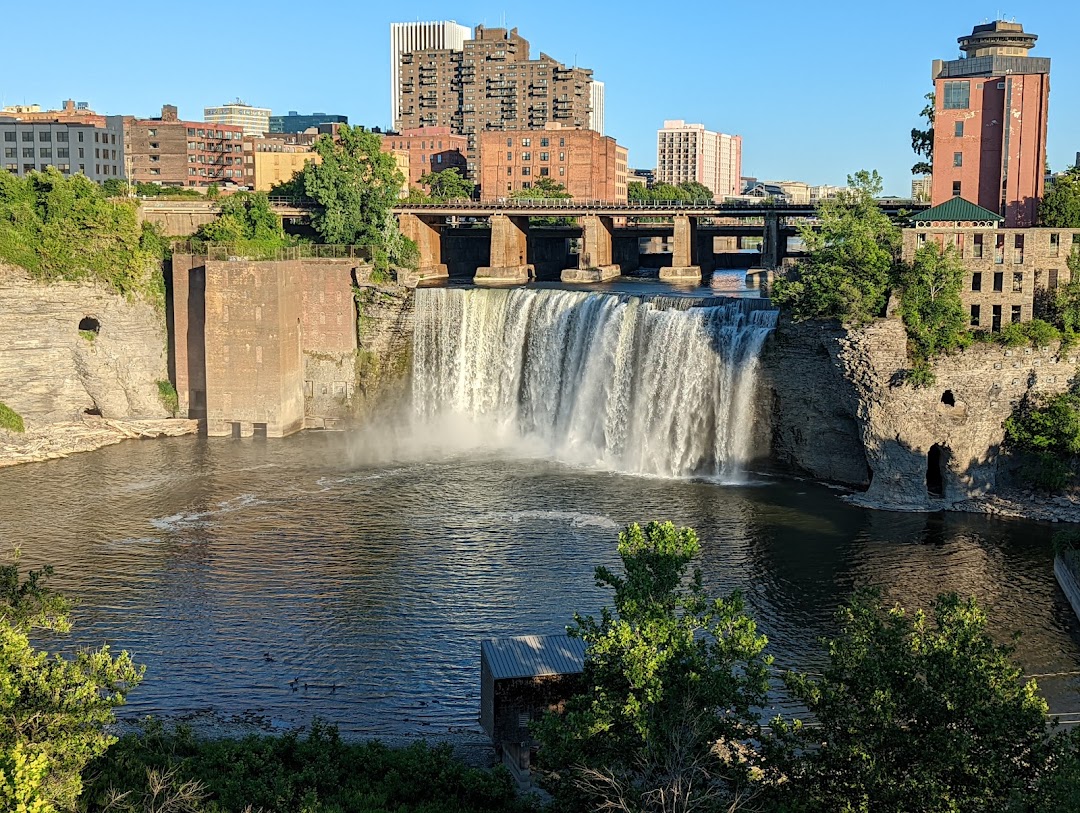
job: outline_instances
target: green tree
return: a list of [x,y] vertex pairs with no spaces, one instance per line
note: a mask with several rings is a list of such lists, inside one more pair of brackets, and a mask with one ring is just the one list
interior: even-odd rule
[[701,183],[690,181],[685,181],[678,185],[683,197],[679,199],[691,202],[705,202],[712,201],[714,197],[713,191]]
[[948,245],[943,252],[936,242],[929,242],[918,250],[911,265],[901,265],[898,276],[901,293],[901,312],[909,340],[909,350],[915,363],[915,370],[924,370],[922,378],[926,384],[933,383],[928,362],[938,355],[951,352],[969,345],[971,341],[961,295],[966,275],[961,259],[954,246]]
[[926,104],[920,114],[926,122],[926,129],[912,128],[911,133],[912,148],[916,155],[923,156],[924,160],[918,161],[912,168],[912,175],[927,175],[933,172],[933,148],[936,98],[934,91],[925,95]]
[[106,731],[114,722],[114,710],[142,679],[143,668],[135,666],[126,651],[114,657],[106,646],[94,651],[82,651],[69,659],[35,649],[29,637],[37,631],[64,632],[70,630],[70,604],[46,586],[51,569],[31,572],[21,581],[17,557],[14,563],[0,566],[0,717],[4,724],[0,728],[0,809],[44,813],[73,809],[82,789],[81,771],[91,760],[103,754],[116,738]]
[[198,240],[232,245],[239,252],[261,257],[273,257],[276,251],[290,243],[289,237],[285,234],[280,217],[272,210],[267,193],[252,193],[240,192],[221,199],[221,213],[215,221],[200,227],[195,236]]
[[472,181],[462,176],[458,167],[452,167],[438,172],[430,172],[420,177],[419,182],[430,189],[430,197],[435,201],[441,202],[456,199],[470,199],[474,193],[475,185]]
[[631,201],[648,201],[652,199],[651,192],[643,182],[630,182],[628,185],[628,199]]
[[1045,227],[1056,228],[1080,228],[1080,167],[1072,167],[1055,178],[1040,203],[1039,214],[1040,224]]
[[106,197],[122,197],[127,195],[128,189],[128,185],[126,181],[119,178],[109,178],[102,182],[102,190]]
[[530,200],[543,199],[568,199],[572,198],[564,185],[548,177],[538,177],[529,188],[514,191],[511,195],[511,199],[526,199]]
[[883,314],[892,273],[899,257],[900,230],[881,209],[875,199],[882,191],[882,180],[878,173],[863,170],[848,178],[848,187],[835,198],[822,201],[818,207],[818,225],[802,223],[799,230],[808,254],[791,276],[780,276],[773,285],[773,299],[796,319],[837,319],[848,325],[860,326]]
[[820,678],[789,673],[784,680],[795,698],[807,707],[815,727],[776,721],[774,746],[781,746],[773,756],[789,780],[782,786],[786,810],[827,813],[985,813],[1026,808],[1038,779],[1047,772],[1047,707],[1033,681],[1024,682],[1011,660],[1012,648],[995,644],[986,631],[986,617],[974,601],[947,594],[937,598],[929,615],[883,605],[876,590],[859,591],[839,615],[840,636],[828,643],[829,662]]
[[1061,491],[1076,477],[1071,463],[1080,453],[1080,394],[1076,390],[1048,397],[1026,396],[1005,422],[1005,445],[1008,450],[1027,458],[1020,472],[1021,477],[1035,486],[1050,491]]
[[586,809],[665,810],[728,810],[736,789],[745,790],[757,771],[751,742],[759,737],[757,709],[765,704],[770,658],[763,653],[767,641],[744,612],[741,596],[711,600],[705,594],[699,568],[688,577],[687,570],[700,548],[693,529],[677,529],[670,523],[650,523],[644,529],[633,523],[620,534],[618,550],[626,575],[618,575],[601,566],[596,571],[597,585],[614,589],[614,611],[605,607],[599,620],[577,615],[569,633],[587,644],[582,693],[568,701],[564,715],[548,715],[534,727],[541,745],[539,756],[547,785],[560,801]]

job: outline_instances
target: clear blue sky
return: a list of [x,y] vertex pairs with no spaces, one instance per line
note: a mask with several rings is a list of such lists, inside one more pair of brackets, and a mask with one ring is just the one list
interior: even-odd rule
[[[548,0],[531,4],[475,2],[390,2],[327,0],[317,3],[237,0],[227,4],[113,2],[103,4],[62,0],[45,6],[13,2],[7,10],[0,103],[57,106],[64,97],[87,101],[99,112],[156,116],[162,103],[177,104],[182,117],[201,119],[202,108],[239,97],[250,104],[285,111],[344,113],[352,123],[386,127],[389,116],[389,22],[452,19],[464,24],[517,27],[536,52],[593,69],[606,86],[606,131],[629,149],[631,167],[655,166],[655,132],[665,119],[683,119],[744,136],[744,175],[839,184],[855,169],[878,168],[890,194],[910,192],[910,132],[930,85],[930,60],[958,56],[956,39],[977,24],[1000,16],[1016,20],[1040,37],[1033,55],[1053,58],[1048,156],[1055,171],[1072,164],[1080,145],[1080,51],[1075,47],[1080,8],[1076,0],[1053,0],[998,6],[1004,0],[905,3],[845,2],[611,2]],[[63,26],[47,50],[33,33],[43,26]]]

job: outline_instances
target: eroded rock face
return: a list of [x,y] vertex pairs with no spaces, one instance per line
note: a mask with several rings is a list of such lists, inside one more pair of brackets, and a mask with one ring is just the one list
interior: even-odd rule
[[[854,500],[877,508],[928,509],[947,507],[990,493],[996,486],[998,456],[1004,436],[1003,422],[1027,393],[1053,394],[1066,390],[1077,368],[1075,350],[1062,359],[1055,348],[1010,348],[978,343],[964,352],[935,361],[936,384],[920,390],[902,382],[908,365],[905,329],[899,320],[887,319],[855,332],[813,324],[782,324],[763,362],[769,396],[773,456],[781,463],[824,479],[867,489]],[[860,454],[870,471],[859,478]]]
[[164,314],[142,300],[128,300],[100,284],[63,282],[43,283],[34,281],[22,270],[0,265],[0,400],[22,415],[28,426],[72,420],[88,412],[108,418],[162,418],[167,414],[159,396],[157,382],[168,379]]

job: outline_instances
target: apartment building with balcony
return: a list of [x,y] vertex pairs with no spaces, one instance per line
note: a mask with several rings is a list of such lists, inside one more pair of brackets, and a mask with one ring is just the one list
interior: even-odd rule
[[683,120],[667,120],[657,134],[657,160],[656,183],[676,185],[686,182],[697,182],[709,188],[716,199],[741,194],[742,144],[741,136],[710,131],[702,124],[688,123]]

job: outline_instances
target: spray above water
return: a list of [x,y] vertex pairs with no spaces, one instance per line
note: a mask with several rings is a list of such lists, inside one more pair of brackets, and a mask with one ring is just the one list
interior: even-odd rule
[[753,399],[760,348],[776,321],[776,311],[764,309],[762,300],[680,300],[554,290],[417,289],[413,382],[414,418],[420,427],[470,424],[488,447],[496,444],[572,464],[628,473],[666,477],[707,476],[730,482],[741,482],[751,450]]

